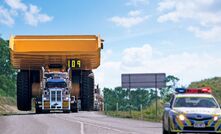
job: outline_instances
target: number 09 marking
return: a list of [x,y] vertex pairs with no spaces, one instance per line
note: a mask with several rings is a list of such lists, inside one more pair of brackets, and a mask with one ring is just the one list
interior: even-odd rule
[[71,59],[73,60],[68,60],[68,68],[71,68],[69,67],[76,69],[77,68],[81,68],[81,60],[75,59]]

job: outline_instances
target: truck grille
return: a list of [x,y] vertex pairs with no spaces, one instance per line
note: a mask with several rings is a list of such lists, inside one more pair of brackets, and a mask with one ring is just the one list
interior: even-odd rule
[[56,101],[56,97],[57,99],[57,101],[62,101],[61,100],[61,91],[51,91],[51,98],[52,96],[51,100],[54,101]]
[[57,101],[61,101],[61,91],[57,91]]

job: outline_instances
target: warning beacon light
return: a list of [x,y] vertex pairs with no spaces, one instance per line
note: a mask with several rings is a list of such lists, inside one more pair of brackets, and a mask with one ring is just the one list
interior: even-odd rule
[[185,93],[186,91],[186,89],[184,88],[177,88],[174,90],[178,93]]
[[186,88],[188,89],[184,88],[177,88],[174,90],[178,93],[206,93],[211,94],[212,93],[212,89],[209,87],[205,87],[201,88]]

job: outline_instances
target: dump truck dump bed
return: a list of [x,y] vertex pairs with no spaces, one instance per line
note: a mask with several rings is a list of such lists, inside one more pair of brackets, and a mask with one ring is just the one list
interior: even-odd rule
[[71,35],[67,36],[12,36],[10,39],[10,44],[11,62],[14,68],[19,69],[40,69],[42,66],[52,64],[58,64],[67,65],[67,60],[72,59],[76,59],[81,60],[82,65],[80,69],[84,69],[86,70],[93,69],[97,68],[100,64],[100,53],[102,46],[102,41],[99,36],[91,35]]

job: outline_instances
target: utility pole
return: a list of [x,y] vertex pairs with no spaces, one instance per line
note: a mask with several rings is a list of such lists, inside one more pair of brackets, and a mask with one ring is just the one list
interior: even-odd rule
[[158,113],[158,107],[157,100],[158,102],[158,97],[157,84],[157,75],[155,73],[155,87],[156,101],[156,114],[155,112],[156,116],[156,121],[157,119],[158,114],[157,116]]
[[129,107],[130,117],[132,115],[131,108],[131,92],[130,87],[131,89],[130,80],[130,74],[129,76]]
[[141,118],[143,121],[143,111],[142,104],[140,104],[140,106]]
[[118,101],[116,104],[116,110],[118,113]]

